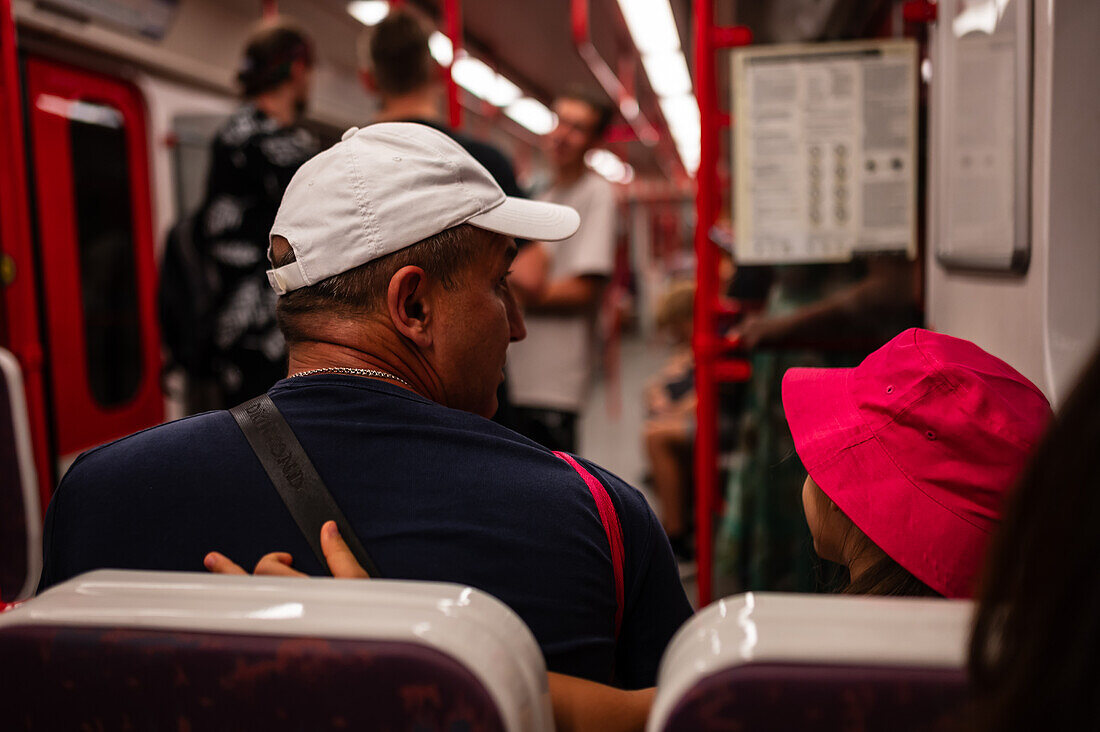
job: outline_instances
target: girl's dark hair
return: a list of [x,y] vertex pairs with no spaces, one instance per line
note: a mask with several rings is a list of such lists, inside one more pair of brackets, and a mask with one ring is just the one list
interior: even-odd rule
[[869,551],[880,552],[880,558],[854,580],[849,577],[841,581],[839,590],[842,594],[892,596],[921,596],[942,597],[942,595],[921,581],[878,547],[852,523],[849,527],[844,538],[844,544],[854,541],[858,542],[852,554],[857,555]]
[[290,20],[282,19],[276,21],[263,23],[248,38],[237,77],[245,97],[249,98],[278,87],[290,78],[292,65],[299,60],[307,66],[313,66],[313,46],[306,33]]
[[[844,555],[858,557],[868,553],[875,553],[879,558],[853,581],[844,565],[834,565],[830,562],[827,567],[822,567],[820,577],[825,590],[843,594],[891,596],[919,596],[942,597],[940,593],[928,586],[903,567],[880,548],[845,515],[848,524],[841,541]],[[833,507],[843,512],[823,490],[818,489],[817,495]]]
[[979,594],[980,599],[969,650],[969,668],[974,700],[969,728],[986,730],[1015,729],[1066,729],[1096,726],[1100,720],[1100,578],[1096,565],[1100,550],[1100,356],[1098,351],[1036,452],[1009,502],[1002,525],[993,540]]
[[920,596],[943,597],[939,593],[924,583],[886,554],[866,570],[855,581],[849,580],[842,589],[843,594],[898,596]]

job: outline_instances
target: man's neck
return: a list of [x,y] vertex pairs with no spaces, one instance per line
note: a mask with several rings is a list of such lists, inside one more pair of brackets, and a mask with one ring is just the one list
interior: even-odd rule
[[297,112],[295,103],[294,92],[288,83],[280,87],[260,94],[254,97],[250,101],[254,106],[266,115],[276,121],[280,127],[289,127],[297,121]]
[[407,347],[400,337],[389,331],[379,332],[366,339],[362,337],[363,331],[359,328],[337,329],[325,336],[328,340],[304,341],[290,344],[288,376],[310,371],[336,369],[361,369],[381,372],[398,378],[386,382],[396,384],[434,401],[440,401],[439,384],[430,365],[422,355]]
[[432,89],[400,96],[385,97],[380,111],[376,116],[376,121],[383,122],[410,120],[423,120],[435,122],[441,121],[437,99],[437,95]]
[[575,183],[584,175],[586,168],[582,158],[580,161],[567,165],[562,166],[555,171],[554,186],[566,187]]

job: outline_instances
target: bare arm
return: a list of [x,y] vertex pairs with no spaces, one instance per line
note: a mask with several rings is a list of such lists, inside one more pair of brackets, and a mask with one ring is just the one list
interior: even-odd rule
[[749,349],[790,339],[814,338],[822,328],[867,317],[880,308],[900,308],[915,300],[914,263],[899,257],[879,257],[868,261],[868,273],[863,279],[820,300],[783,315],[775,316],[750,316],[730,334],[740,336],[745,347]]
[[[655,691],[651,688],[635,691],[626,691],[582,679],[549,672],[548,677],[552,708],[556,729],[565,732],[601,731],[616,732],[640,731],[644,729]],[[322,549],[333,577],[367,579],[368,575],[357,562],[340,535],[334,522],[330,521],[322,526],[321,539]],[[292,556],[284,552],[272,552],[261,558],[254,571],[256,575],[307,576],[291,567]],[[204,559],[205,568],[214,573],[243,575],[248,572],[219,552],[210,552]]]
[[544,295],[546,291],[549,267],[549,256],[545,246],[539,242],[533,242],[519,251],[511,266],[509,278],[509,283],[521,303],[525,304],[539,301]]
[[656,690],[651,688],[634,691],[627,691],[570,676],[549,672],[549,684],[554,718],[558,732],[581,732],[588,731],[625,732],[644,729]]
[[583,275],[556,280],[549,283],[539,299],[528,304],[528,312],[550,314],[568,314],[588,311],[594,308],[598,302],[608,278],[600,275]]

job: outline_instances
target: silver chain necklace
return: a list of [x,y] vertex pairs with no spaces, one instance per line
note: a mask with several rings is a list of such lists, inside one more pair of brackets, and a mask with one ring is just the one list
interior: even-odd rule
[[371,369],[340,367],[323,367],[295,373],[289,377],[293,378],[305,376],[321,373],[333,373],[355,375],[359,376],[391,379],[411,388],[411,384],[402,378],[388,372]]

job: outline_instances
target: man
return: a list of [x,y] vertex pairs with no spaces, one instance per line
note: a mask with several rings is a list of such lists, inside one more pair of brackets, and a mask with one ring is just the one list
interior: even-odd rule
[[[524,324],[507,283],[517,235],[550,242],[568,236],[578,227],[576,213],[565,207],[507,197],[480,165],[449,137],[422,125],[401,123],[348,130],[344,140],[304,165],[288,188],[272,230],[270,279],[279,293],[278,320],[290,347],[290,376],[268,391],[383,577],[460,582],[488,591],[512,607],[531,628],[552,670],[606,682],[613,676],[628,687],[654,684],[658,660],[673,632],[690,613],[667,541],[640,494],[597,466],[583,464],[606,487],[622,526],[624,597],[621,631],[615,634],[617,604],[610,545],[586,482],[563,459],[486,418],[494,412],[508,344],[525,336]],[[202,571],[204,555],[214,548],[250,567],[271,548],[287,548],[297,568],[312,575],[324,573],[235,422],[227,412],[209,412],[148,430],[82,455],[66,475],[48,508],[42,587],[97,567]]]
[[265,280],[267,236],[284,191],[297,168],[319,150],[315,137],[297,125],[308,103],[312,79],[313,45],[301,30],[285,20],[261,25],[248,40],[238,76],[245,102],[221,127],[212,146],[212,158],[201,216],[201,240],[216,268],[219,284],[218,304],[213,323],[214,368],[223,405],[232,405],[264,392],[286,373],[286,347],[275,321],[275,298]]
[[[515,422],[509,426],[554,450],[576,451],[576,422],[585,396],[594,359],[593,346],[595,311],[614,266],[615,226],[615,195],[609,183],[586,168],[584,154],[599,142],[614,112],[604,101],[582,90],[571,90],[552,105],[559,121],[548,137],[548,155],[556,176],[553,185],[540,199],[573,207],[581,214],[581,227],[574,236],[550,249],[548,282],[540,293],[526,302],[528,341],[510,350],[508,372]],[[515,269],[524,272],[540,252],[536,250],[520,259]]]

